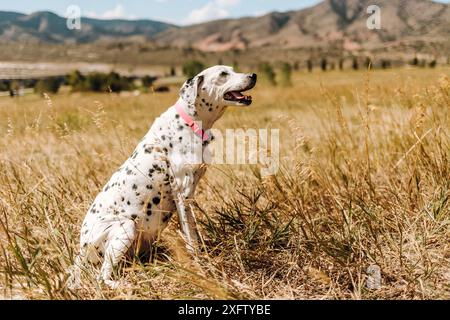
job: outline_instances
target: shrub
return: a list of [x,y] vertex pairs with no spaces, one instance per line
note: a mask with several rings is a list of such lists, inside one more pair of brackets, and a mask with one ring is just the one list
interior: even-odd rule
[[359,68],[358,58],[357,57],[353,57],[352,67],[354,70],[358,70]]
[[40,93],[57,93],[59,90],[61,83],[60,79],[56,78],[50,78],[46,79],[38,80],[34,88],[35,92]]
[[105,89],[110,91],[115,92],[127,91],[133,89],[132,79],[125,77],[120,76],[119,74],[114,72],[110,72],[106,77],[106,87]]
[[88,90],[87,86],[86,85],[86,78],[80,71],[76,70],[75,70],[66,77],[67,81],[67,83],[71,86],[73,91],[84,91]]
[[312,60],[307,60],[307,68],[310,73],[313,71],[313,64]]
[[9,91],[10,89],[10,82],[5,80],[1,80],[0,83],[0,91]]
[[391,61],[389,60],[382,60],[381,62],[381,66],[383,69],[387,69],[391,67]]
[[322,71],[326,72],[328,68],[328,62],[326,58],[323,58],[321,61],[321,67]]
[[115,92],[119,92],[133,89],[132,79],[125,77],[120,76],[117,72],[110,72],[109,74],[99,73],[98,72],[87,75],[83,75],[78,71],[73,71],[67,78],[68,84],[72,86],[72,91],[85,91],[104,92],[108,91]]
[[290,64],[288,63],[283,63],[281,67],[281,69],[280,84],[283,86],[291,86],[292,84],[292,68]]
[[154,82],[157,78],[149,75],[147,75],[142,78],[142,85],[147,88],[152,86]]
[[205,69],[205,68],[204,64],[198,61],[194,60],[190,61],[185,62],[182,68],[183,74],[187,76],[188,78],[192,78]]
[[176,70],[174,66],[171,66],[170,69],[170,76],[176,76]]
[[275,86],[276,84],[276,75],[272,67],[269,63],[265,62],[259,65],[259,71],[262,76],[262,78],[266,80],[271,85]]

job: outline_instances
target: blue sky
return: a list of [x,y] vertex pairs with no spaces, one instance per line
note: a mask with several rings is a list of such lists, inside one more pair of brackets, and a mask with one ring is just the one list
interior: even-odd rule
[[[22,0],[16,1],[4,0],[0,0],[0,10],[5,11],[14,11],[26,13],[45,10],[49,10],[61,15],[65,14],[66,10],[69,5],[78,5],[81,9],[83,16],[87,16],[106,19],[113,18],[123,18],[127,19],[146,18],[175,23],[184,25],[222,18],[260,15],[272,11],[284,11],[303,8],[316,4],[320,0],[115,0],[111,1],[101,0]],[[441,0],[440,2],[450,2],[450,0]]]

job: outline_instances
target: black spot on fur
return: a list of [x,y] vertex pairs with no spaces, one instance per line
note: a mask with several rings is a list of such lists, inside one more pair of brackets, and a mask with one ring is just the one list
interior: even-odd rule
[[160,198],[158,197],[154,197],[152,200],[152,202],[156,205],[158,205],[160,202]]
[[136,214],[132,214],[131,217],[132,220],[134,220],[138,217],[137,216]]
[[133,184],[132,188],[133,190],[137,190],[138,186],[135,184]]

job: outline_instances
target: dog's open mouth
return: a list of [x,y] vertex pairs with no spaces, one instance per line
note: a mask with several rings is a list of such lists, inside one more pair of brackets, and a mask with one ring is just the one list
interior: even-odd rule
[[224,99],[228,101],[236,102],[241,103],[245,105],[250,105],[252,102],[252,96],[248,95],[244,95],[241,91],[229,91],[224,95]]

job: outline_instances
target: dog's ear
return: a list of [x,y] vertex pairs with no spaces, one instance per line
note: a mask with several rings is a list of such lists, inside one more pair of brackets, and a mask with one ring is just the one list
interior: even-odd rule
[[180,96],[184,101],[190,105],[196,104],[195,103],[198,95],[198,91],[199,91],[202,85],[204,80],[204,76],[200,75],[199,75],[186,81],[180,90]]

